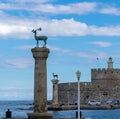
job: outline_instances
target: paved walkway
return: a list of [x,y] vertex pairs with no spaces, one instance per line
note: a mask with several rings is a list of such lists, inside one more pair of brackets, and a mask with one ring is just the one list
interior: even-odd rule
[[[71,117],[73,118],[52,118],[55,119],[79,119],[75,117]],[[93,119],[89,117],[81,117],[83,118],[79,118],[82,119]]]
[[[27,118],[0,118],[1,119],[29,119]],[[74,117],[75,118],[52,118],[55,119],[78,119]],[[87,118],[81,118],[84,119],[93,119],[89,117],[85,117]]]

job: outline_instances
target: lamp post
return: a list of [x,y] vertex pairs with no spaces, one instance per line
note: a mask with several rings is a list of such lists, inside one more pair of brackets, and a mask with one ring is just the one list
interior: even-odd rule
[[80,80],[81,72],[78,70],[76,73],[76,74],[78,81],[78,119],[80,119]]
[[68,107],[70,103],[70,81],[68,84],[67,96],[68,100]]
[[69,90],[67,91],[68,101],[68,107],[69,105]]

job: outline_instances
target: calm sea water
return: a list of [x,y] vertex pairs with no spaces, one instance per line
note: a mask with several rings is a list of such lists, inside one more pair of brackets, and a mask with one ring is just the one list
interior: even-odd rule
[[[10,109],[12,112],[12,117],[20,117],[27,118],[27,113],[33,112],[33,111],[29,109],[32,107],[32,103],[34,102],[30,101],[0,101],[0,118],[3,117],[5,117],[7,109]],[[82,110],[82,113],[83,117],[91,117],[93,119],[120,119],[120,109],[116,109],[112,110]],[[68,118],[75,117],[76,113],[76,110],[69,110],[67,111],[52,111],[54,112],[50,111],[52,112],[54,117],[58,118],[58,117],[60,118],[65,117],[63,118]]]

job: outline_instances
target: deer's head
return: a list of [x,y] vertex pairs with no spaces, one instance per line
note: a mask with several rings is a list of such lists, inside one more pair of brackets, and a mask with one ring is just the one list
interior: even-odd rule
[[36,30],[33,29],[32,32],[35,33],[36,33]]

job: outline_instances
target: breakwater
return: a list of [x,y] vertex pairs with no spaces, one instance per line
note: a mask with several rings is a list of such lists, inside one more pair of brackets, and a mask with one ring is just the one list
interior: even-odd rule
[[[12,116],[13,118],[22,119],[27,118],[27,114],[33,111],[32,108],[33,104],[32,106],[33,101],[0,101],[0,109],[1,113],[0,114],[0,118],[5,118],[5,112],[6,112],[8,108],[12,111]],[[91,117],[93,119],[120,119],[120,109],[115,108],[111,109],[110,108],[108,109],[100,109],[100,106],[98,106],[99,109],[98,110],[94,109],[96,107],[91,106],[92,109],[89,108],[89,111],[88,109],[84,107],[84,109],[81,105],[82,116],[85,117]],[[75,118],[77,109],[77,106],[75,105],[76,107],[75,108],[71,110],[72,109],[65,109],[66,108],[68,108],[64,106],[64,109],[64,110],[49,110],[49,112],[53,113],[53,117],[57,119],[64,118]]]

